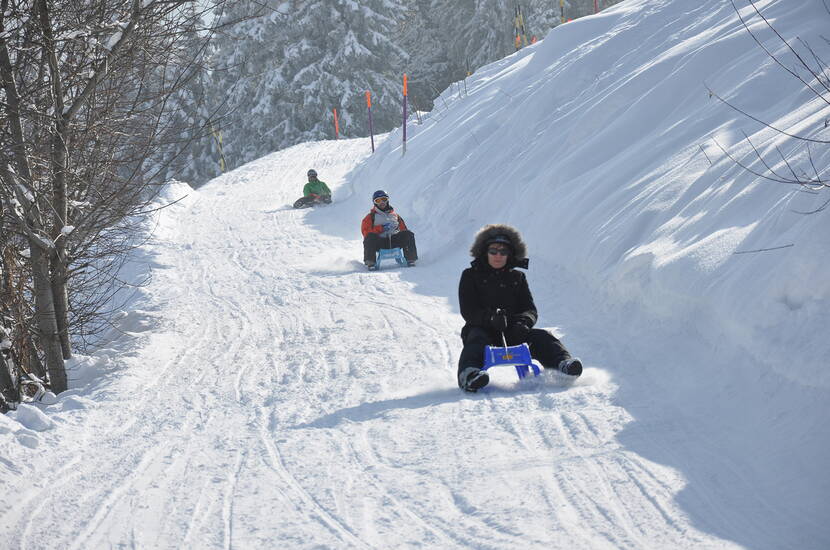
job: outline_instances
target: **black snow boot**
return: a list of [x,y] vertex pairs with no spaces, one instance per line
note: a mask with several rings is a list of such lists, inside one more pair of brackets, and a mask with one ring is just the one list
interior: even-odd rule
[[581,361],[577,358],[569,358],[561,361],[558,367],[559,371],[567,375],[574,376],[579,376],[582,374],[583,368]]
[[466,367],[459,375],[459,379],[462,389],[469,392],[475,392],[489,383],[489,376],[486,371],[473,367]]

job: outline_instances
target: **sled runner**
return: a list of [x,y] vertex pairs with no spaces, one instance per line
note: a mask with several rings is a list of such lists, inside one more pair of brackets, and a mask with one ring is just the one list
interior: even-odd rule
[[528,345],[524,343],[514,346],[507,346],[505,341],[505,346],[485,346],[485,363],[481,370],[486,371],[492,367],[505,366],[514,366],[520,379],[526,378],[530,368],[532,368],[535,377],[540,375],[540,368],[532,362],[530,351]]
[[376,255],[376,260],[374,265],[369,269],[374,270],[380,270],[382,260],[387,259],[393,259],[400,266],[404,266],[408,265],[407,261],[405,260],[402,248],[398,247],[397,248],[383,249],[379,249]]

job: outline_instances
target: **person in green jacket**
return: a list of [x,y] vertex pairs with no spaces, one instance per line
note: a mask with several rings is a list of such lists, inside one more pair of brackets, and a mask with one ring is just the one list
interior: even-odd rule
[[313,206],[317,204],[327,204],[331,203],[331,192],[326,183],[318,179],[316,170],[312,169],[307,171],[308,180],[303,189],[304,196],[297,200],[294,204],[294,208],[301,208]]

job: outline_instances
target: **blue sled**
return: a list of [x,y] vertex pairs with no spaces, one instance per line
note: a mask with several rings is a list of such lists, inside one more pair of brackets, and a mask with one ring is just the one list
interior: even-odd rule
[[485,346],[485,363],[481,370],[487,370],[492,367],[503,366],[514,366],[517,372],[519,379],[525,378],[529,371],[529,366],[533,371],[535,376],[539,376],[540,370],[538,366],[533,363],[528,345],[525,342],[519,345],[506,347],[494,346]]
[[381,266],[382,260],[387,259],[394,259],[399,266],[404,266],[408,265],[406,260],[405,260],[402,248],[398,247],[395,248],[378,250],[376,257],[376,262],[372,270],[380,270]]

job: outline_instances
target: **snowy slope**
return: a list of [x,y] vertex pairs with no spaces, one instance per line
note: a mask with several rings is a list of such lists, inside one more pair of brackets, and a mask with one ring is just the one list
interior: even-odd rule
[[[828,114],[775,66],[747,35],[728,3],[640,0],[558,28],[538,44],[475,73],[463,99],[449,93],[422,126],[409,128],[408,153],[401,157],[399,132],[392,132],[369,159],[368,139],[301,144],[243,166],[195,191],[173,184],[167,198],[188,192],[188,199],[161,213],[154,241],[143,253],[154,280],[121,322],[128,335],[95,356],[75,361],[72,389],[49,404],[27,406],[0,420],[0,483],[7,505],[0,512],[0,535],[15,548],[701,548],[820,549],[830,546],[826,497],[830,489],[828,341],[827,214],[800,215],[828,199],[755,179],[725,158],[713,138],[741,154],[741,129],[767,148],[776,137],[708,96],[702,82],[768,121],[810,134]],[[528,275],[540,312],[540,326],[553,329],[590,367],[574,385],[551,375],[519,384],[507,370],[497,372],[487,390],[474,395],[459,393],[454,380],[461,321],[454,293],[475,230],[487,222],[510,222],[521,230],[531,249]],[[384,188],[417,236],[421,260],[416,268],[366,273],[360,262],[359,223],[376,188]],[[830,17],[819,2],[765,1],[758,4],[784,35],[821,45],[819,33]],[[334,189],[335,204],[312,211],[290,210],[310,166]],[[802,163],[800,148],[784,139],[780,147]],[[764,253],[734,253],[789,244],[794,246]],[[829,156],[818,147],[813,158],[825,165]]]

